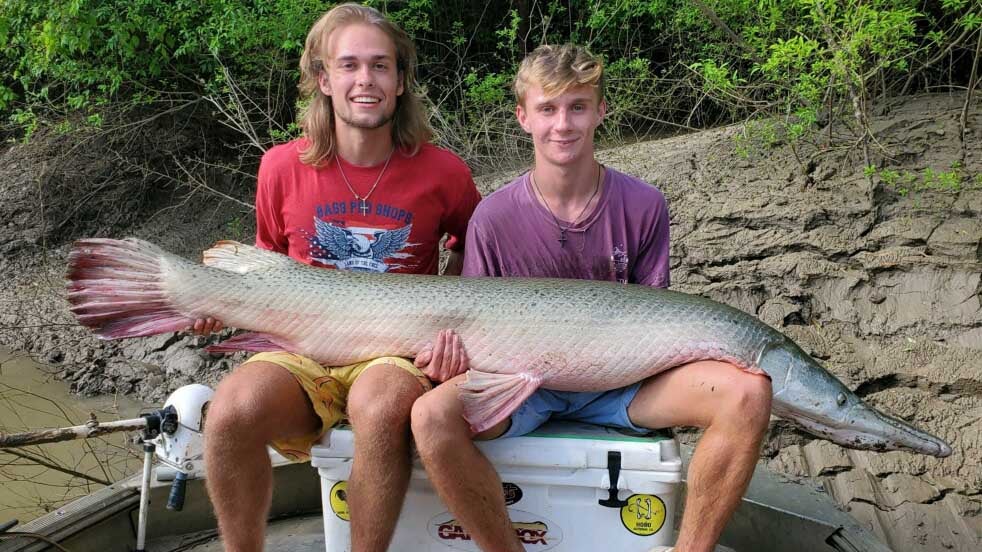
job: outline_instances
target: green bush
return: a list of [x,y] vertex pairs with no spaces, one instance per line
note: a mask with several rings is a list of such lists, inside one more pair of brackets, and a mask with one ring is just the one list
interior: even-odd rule
[[[521,57],[542,42],[577,42],[604,56],[608,64],[610,117],[600,136],[611,141],[670,128],[698,128],[760,116],[779,116],[782,134],[795,142],[833,118],[867,113],[871,102],[884,96],[966,83],[982,11],[975,0],[729,0],[622,0],[615,2],[564,0],[490,2],[415,0],[367,2],[387,12],[415,38],[420,50],[421,83],[431,104],[438,132],[445,145],[491,159],[501,141],[522,141],[511,119],[510,80]],[[242,135],[247,148],[260,148],[295,134],[297,62],[308,26],[333,3],[303,0],[0,0],[0,56],[5,70],[0,75],[0,116],[25,136],[40,125],[56,125],[74,113],[72,128],[103,123],[102,111],[133,105],[158,112],[205,101],[219,121]],[[860,116],[853,130],[866,132]]]
[[240,76],[243,82],[256,83],[271,71],[292,70],[311,20],[320,13],[324,4],[310,0],[290,0],[271,2],[243,2],[236,0],[4,0],[0,24],[0,38],[8,45],[0,55],[6,68],[0,80],[0,111],[16,116],[15,123],[25,119],[23,113],[43,111],[56,115],[76,111],[94,112],[113,103],[145,105],[178,97],[192,97],[223,89],[226,72]]

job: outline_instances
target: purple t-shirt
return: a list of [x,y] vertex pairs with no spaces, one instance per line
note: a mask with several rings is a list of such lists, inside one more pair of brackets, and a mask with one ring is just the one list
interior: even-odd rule
[[[553,216],[536,198],[527,173],[491,194],[480,203],[469,221],[466,239],[463,276],[548,277],[615,281],[661,287],[669,286],[669,216],[665,199],[658,188],[607,167],[599,204],[588,217],[568,230],[564,247],[559,243],[560,231]],[[564,227],[569,223],[560,220]]]

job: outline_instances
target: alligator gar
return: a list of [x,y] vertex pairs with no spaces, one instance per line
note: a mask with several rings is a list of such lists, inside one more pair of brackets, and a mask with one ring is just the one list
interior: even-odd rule
[[946,442],[869,406],[783,334],[741,310],[698,296],[638,285],[563,279],[481,278],[363,273],[311,267],[282,255],[234,242],[220,242],[204,253],[204,267],[139,240],[88,239],[77,241],[69,257],[68,298],[76,318],[105,339],[145,336],[187,329],[196,318],[215,317],[228,326],[254,331],[220,343],[219,350],[286,350],[307,356],[327,366],[345,365],[382,356],[414,357],[443,329],[453,329],[462,337],[472,364],[461,393],[466,419],[477,432],[503,420],[537,388],[588,391],[612,389],[636,382],[668,369],[699,360],[720,360],[771,378],[773,393],[772,412],[795,422],[806,431],[846,447],[884,451],[901,449],[942,457],[952,452]]

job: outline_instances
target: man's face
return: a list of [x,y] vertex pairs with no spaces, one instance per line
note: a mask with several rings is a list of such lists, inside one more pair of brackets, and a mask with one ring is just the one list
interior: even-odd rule
[[325,68],[319,76],[319,85],[322,92],[332,97],[333,109],[339,124],[362,129],[374,129],[382,127],[391,121],[396,108],[397,97],[403,93],[402,76],[398,69],[395,45],[389,36],[375,26],[360,24],[352,24],[335,30],[327,41],[327,54],[324,61]]
[[606,110],[606,104],[599,100],[595,89],[587,85],[576,86],[557,96],[547,98],[540,85],[536,84],[530,87],[527,91],[524,102],[516,107],[516,115],[522,128],[532,136],[537,158],[558,165],[568,165],[588,154],[592,159],[594,134],[596,129],[602,121]]

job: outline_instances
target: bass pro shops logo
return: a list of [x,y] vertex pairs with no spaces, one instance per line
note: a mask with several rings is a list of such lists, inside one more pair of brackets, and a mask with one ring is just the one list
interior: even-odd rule
[[[527,550],[547,550],[553,548],[562,542],[562,532],[558,525],[538,515],[517,510],[509,509],[509,516],[516,534]],[[430,520],[429,531],[432,537],[443,544],[462,550],[479,551],[478,547],[473,543],[472,538],[465,528],[447,511]]]

